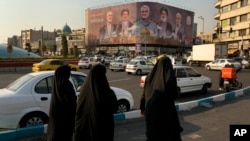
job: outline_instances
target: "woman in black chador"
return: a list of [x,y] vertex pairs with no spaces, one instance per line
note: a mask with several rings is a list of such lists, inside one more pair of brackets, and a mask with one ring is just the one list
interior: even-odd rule
[[180,125],[179,120],[175,106],[174,100],[177,95],[177,83],[175,75],[173,69],[171,61],[168,57],[163,57],[158,60],[153,69],[146,78],[145,85],[142,95],[141,100],[140,106],[141,112],[145,117],[146,125],[146,135],[147,141],[158,141],[162,140],[173,141],[181,141],[181,133],[183,129]]
[[52,91],[52,92],[49,115],[49,119],[47,131],[47,141],[72,141],[74,127],[75,119],[76,107],[77,97],[75,91],[75,90],[72,84],[69,80],[70,76],[70,72],[71,68],[67,65],[63,65],[58,68],[55,72],[53,80]]
[[74,141],[113,141],[114,135],[114,118],[113,114],[117,112],[117,99],[115,94],[113,90],[111,89],[106,77],[106,70],[105,66],[101,64],[97,64],[91,69],[83,86],[81,89],[80,94],[77,105],[76,121],[75,126],[74,137]]

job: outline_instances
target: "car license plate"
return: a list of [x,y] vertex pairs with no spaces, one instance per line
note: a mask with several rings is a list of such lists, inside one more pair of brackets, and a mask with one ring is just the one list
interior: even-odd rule
[[224,83],[225,84],[229,84],[229,81],[225,80]]

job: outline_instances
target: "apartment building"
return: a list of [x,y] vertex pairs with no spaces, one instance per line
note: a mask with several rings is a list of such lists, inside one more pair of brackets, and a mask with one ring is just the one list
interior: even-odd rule
[[213,38],[213,42],[218,43],[224,43],[228,44],[228,46],[232,53],[237,53],[240,55],[245,56],[249,56],[250,44],[250,0],[219,0],[215,3],[214,7],[218,9],[218,13],[215,14],[214,19],[218,21],[217,25],[214,29],[215,33]]
[[44,31],[43,29],[39,30],[36,30],[30,29],[28,30],[22,30],[21,33],[21,48],[25,49],[26,47],[26,43],[28,43],[30,44],[32,48],[30,48],[34,51],[38,49],[41,49],[44,44],[47,48],[52,48],[55,43],[56,32],[54,32]]

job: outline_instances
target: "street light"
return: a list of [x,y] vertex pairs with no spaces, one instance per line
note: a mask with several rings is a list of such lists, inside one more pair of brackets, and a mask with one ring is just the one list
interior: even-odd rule
[[203,23],[202,28],[202,43],[203,45],[203,40],[204,28],[204,18],[201,16],[197,17],[202,20]]
[[143,28],[140,32],[140,34],[143,39],[145,46],[145,57],[146,55],[146,41],[148,38],[150,34],[150,32],[147,28]]

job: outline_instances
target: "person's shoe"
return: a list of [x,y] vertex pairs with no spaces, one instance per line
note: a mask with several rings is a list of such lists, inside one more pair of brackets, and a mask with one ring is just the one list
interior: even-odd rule
[[224,89],[220,87],[219,90],[222,91]]

